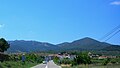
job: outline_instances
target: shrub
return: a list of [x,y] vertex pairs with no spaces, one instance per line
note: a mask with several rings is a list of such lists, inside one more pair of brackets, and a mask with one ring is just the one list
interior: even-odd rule
[[91,63],[91,59],[88,54],[89,53],[80,53],[77,57],[76,55],[76,59],[75,57],[73,62],[75,62],[71,65],[75,64],[79,65],[80,64],[90,64]]
[[55,63],[60,64],[60,60],[59,57],[54,57],[53,60]]
[[110,58],[108,58],[104,60],[103,65],[107,65],[110,61]]
[[63,58],[63,59],[59,61],[63,64],[71,64],[71,60],[68,58]]

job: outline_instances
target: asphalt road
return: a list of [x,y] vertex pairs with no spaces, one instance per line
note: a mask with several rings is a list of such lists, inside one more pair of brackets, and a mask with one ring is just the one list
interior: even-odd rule
[[51,60],[52,61],[50,61],[46,64],[40,64],[30,68],[61,68],[61,67],[57,65]]
[[46,66],[46,64],[41,64],[37,65],[33,67],[30,68],[45,68]]
[[56,65],[52,60],[48,62],[47,65],[48,68],[61,68],[61,67],[57,65]]

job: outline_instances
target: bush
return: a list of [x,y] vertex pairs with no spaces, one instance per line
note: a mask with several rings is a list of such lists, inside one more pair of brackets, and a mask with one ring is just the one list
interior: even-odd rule
[[110,58],[108,58],[104,60],[103,65],[107,65],[110,61]]
[[10,55],[9,60],[12,61],[20,61],[21,59],[21,55],[20,55],[12,54],[14,55]]
[[0,68],[5,68],[1,65],[0,63]]
[[36,55],[37,54],[27,54],[26,56],[25,54],[26,60],[27,61],[40,63],[42,63],[42,62],[44,59],[44,57]]
[[82,64],[90,64],[91,63],[91,59],[88,54],[89,53],[80,53],[77,57],[76,55],[76,59],[75,57],[72,65],[77,64],[77,65]]
[[112,59],[110,62],[113,64],[117,63],[117,60],[116,59]]
[[63,58],[63,59],[59,61],[63,64],[71,64],[71,60],[68,58]]
[[53,60],[55,63],[60,64],[60,60],[59,57],[54,57]]
[[0,61],[3,62],[4,61],[9,60],[9,55],[0,53]]

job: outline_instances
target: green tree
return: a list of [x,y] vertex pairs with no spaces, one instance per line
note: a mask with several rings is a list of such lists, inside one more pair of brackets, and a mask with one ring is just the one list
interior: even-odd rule
[[58,58],[60,57],[54,57],[53,60],[55,63],[59,64],[60,59]]
[[104,60],[103,65],[107,65],[110,61],[110,58],[108,58]]
[[88,54],[89,53],[80,53],[80,54],[76,56],[76,59],[75,57],[73,62],[75,63],[72,65],[76,64],[74,65],[79,64],[90,64],[91,63],[91,59]]
[[0,52],[2,52],[7,51],[7,50],[10,46],[7,41],[3,38],[1,38],[0,41]]
[[63,58],[60,62],[63,64],[71,64],[72,61],[68,58]]

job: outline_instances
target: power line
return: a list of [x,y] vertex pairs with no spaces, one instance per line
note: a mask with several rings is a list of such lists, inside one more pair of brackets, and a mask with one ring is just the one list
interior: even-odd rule
[[105,40],[106,41],[110,39],[115,35],[120,32],[120,30],[119,30],[116,32],[115,33]]
[[112,34],[113,33],[120,28],[120,25],[117,26],[109,32],[103,36],[100,40],[102,40],[106,38]]

